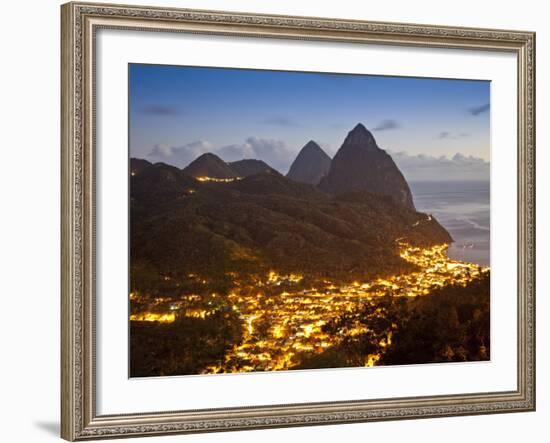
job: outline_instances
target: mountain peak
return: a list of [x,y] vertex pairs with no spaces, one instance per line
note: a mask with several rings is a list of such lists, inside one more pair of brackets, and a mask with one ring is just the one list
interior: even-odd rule
[[369,133],[369,132],[365,126],[360,122],[353,128],[354,129],[350,132],[364,132]]
[[245,159],[237,161],[231,162],[230,161],[229,166],[241,177],[247,177],[253,175],[265,173],[272,174],[277,174],[279,173],[268,165],[268,164],[261,160],[253,159]]
[[301,149],[304,150],[317,150],[315,151],[321,150],[322,152],[322,148],[313,140],[311,140],[307,142],[307,144]]
[[185,168],[182,170],[186,173],[196,178],[199,177],[207,177],[223,179],[236,177],[237,175],[228,164],[223,161],[220,157],[212,153],[204,153],[198,157]]
[[213,153],[209,152],[205,153],[204,153],[197,157],[194,161],[208,161],[223,162],[223,161],[220,157]]
[[362,123],[358,123],[348,134],[344,142],[343,146],[359,146],[370,150],[379,149],[377,145],[373,135]]
[[294,181],[316,185],[320,182],[320,181],[327,173],[330,167],[331,159],[315,141],[310,140],[300,151],[293,162],[287,174],[287,177]]
[[348,134],[341,147],[332,160],[330,169],[319,185],[322,190],[337,194],[359,191],[367,191],[373,193],[391,196],[395,202],[410,209],[414,209],[411,191],[404,177],[389,154],[379,148],[372,134],[363,124],[359,123]]

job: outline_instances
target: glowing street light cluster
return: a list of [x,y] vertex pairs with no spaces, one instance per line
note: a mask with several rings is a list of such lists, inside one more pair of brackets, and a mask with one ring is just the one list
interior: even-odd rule
[[174,322],[176,317],[174,313],[163,313],[143,312],[145,313],[134,314],[130,315],[130,321],[144,321],[153,322],[170,323]]
[[[336,335],[325,332],[322,326],[343,315],[356,312],[369,301],[381,296],[414,297],[428,295],[433,289],[451,284],[465,285],[489,270],[476,265],[449,259],[446,254],[448,245],[444,244],[425,248],[412,246],[399,240],[400,257],[416,266],[412,272],[366,281],[360,281],[344,284],[326,280],[312,288],[304,288],[302,275],[295,273],[282,275],[274,271],[269,272],[264,280],[254,285],[236,286],[227,297],[232,309],[243,322],[243,340],[227,353],[222,363],[205,369],[205,373],[285,370],[300,363],[304,353],[313,354],[320,353],[333,346],[338,345],[347,336],[354,336],[367,332],[367,326],[358,323],[347,328],[344,333]],[[203,318],[211,314],[207,306],[200,306],[200,295],[187,295],[177,302],[170,302],[170,313],[134,313],[130,320],[170,322],[180,316]],[[364,366],[374,366],[381,356],[373,354],[365,356]],[[380,343],[380,348],[391,346],[391,330]],[[158,298],[151,305],[166,306],[164,298]],[[374,315],[385,315],[375,309]],[[136,301],[135,293],[131,301]]]
[[227,183],[242,179],[242,177],[222,178],[211,177],[205,176],[200,176],[195,178],[201,182],[208,182],[223,183]]
[[[344,337],[327,334],[321,327],[328,322],[344,314],[354,312],[367,301],[385,295],[415,297],[429,294],[432,289],[450,284],[466,284],[488,270],[474,264],[454,261],[446,256],[447,245],[438,245],[428,248],[413,247],[401,241],[400,245],[400,256],[420,269],[412,272],[387,278],[338,286],[333,282],[325,281],[322,288],[289,290],[287,286],[277,297],[259,292],[251,295],[235,292],[228,297],[247,325],[243,342],[226,355],[224,364],[207,368],[206,373],[231,372],[240,372],[258,370],[285,370],[299,363],[299,353],[318,353],[340,343]],[[270,284],[299,282],[302,278],[291,280],[272,271],[267,277]],[[353,336],[366,332],[366,325],[358,324],[347,330],[346,334]],[[374,366],[381,356],[373,354],[365,357],[365,366]],[[380,344],[381,348],[391,345],[391,331]],[[256,327],[268,324],[268,334],[256,333]]]

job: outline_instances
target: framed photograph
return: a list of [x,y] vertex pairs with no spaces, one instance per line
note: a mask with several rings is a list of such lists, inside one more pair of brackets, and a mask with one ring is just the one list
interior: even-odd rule
[[99,4],[77,3],[62,5],[62,438],[73,440],[527,411],[535,409],[535,34],[528,32]]

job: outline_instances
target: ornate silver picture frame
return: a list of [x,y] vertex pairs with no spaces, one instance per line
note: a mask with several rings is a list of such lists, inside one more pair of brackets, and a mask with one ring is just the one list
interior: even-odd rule
[[[61,435],[69,441],[104,438],[283,427],[528,411],[535,410],[535,34],[530,32],[446,27],[442,26],[369,22],[335,19],[260,15],[256,14],[100,4],[73,2],[61,7],[62,27],[62,98],[61,132],[62,168],[61,186],[62,212],[61,388]],[[507,52],[517,55],[517,156],[518,160],[517,267],[517,389],[503,392],[486,392],[445,395],[277,405],[138,413],[130,411],[117,415],[98,415],[96,380],[96,182],[96,94],[97,81],[95,68],[96,34],[101,28],[128,31],[179,33],[347,43]]]

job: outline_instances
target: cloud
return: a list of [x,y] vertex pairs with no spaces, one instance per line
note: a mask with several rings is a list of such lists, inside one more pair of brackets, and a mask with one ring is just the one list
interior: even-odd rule
[[[199,156],[207,152],[211,152],[217,155],[225,161],[230,162],[250,158],[263,160],[281,173],[286,173],[296,154],[284,141],[250,136],[240,143],[216,147],[206,140],[199,140],[180,146],[175,147],[164,144],[156,144],[148,155],[149,160],[163,162],[183,168]],[[458,153],[451,157],[441,156],[433,156],[422,154],[412,155],[404,151],[398,152],[388,151],[408,181],[474,180],[489,180],[490,163],[482,158]],[[328,147],[323,144],[324,148],[329,151]]]
[[380,131],[397,129],[401,127],[400,123],[395,120],[391,119],[386,119],[382,121],[377,125],[377,126],[373,128],[373,131]]
[[184,167],[201,154],[211,151],[213,147],[212,144],[204,140],[199,140],[180,146],[176,147],[163,144],[158,144],[154,146],[148,156],[152,160],[165,162],[180,167]]
[[154,104],[150,104],[141,108],[141,113],[149,115],[165,116],[169,116],[180,115],[181,113],[177,107],[173,106]]
[[462,133],[455,134],[448,131],[444,131],[439,133],[436,137],[436,138],[441,140],[446,139],[450,139],[454,140],[469,137],[470,134],[462,132]]
[[456,153],[453,157],[439,156],[439,157],[422,154],[416,155],[411,155],[406,152],[389,152],[392,157],[405,176],[407,180],[414,181],[460,180],[489,180],[490,168],[490,163],[482,158]]
[[284,142],[280,140],[260,138],[251,136],[246,139],[243,143],[227,145],[220,147],[215,147],[209,142],[204,140],[200,140],[176,147],[163,144],[158,144],[154,146],[148,156],[152,161],[159,161],[168,163],[183,168],[199,156],[207,152],[211,152],[217,155],[225,161],[230,162],[247,158],[260,159],[264,161],[274,168],[282,172],[286,172],[295,154]]
[[488,103],[475,107],[472,107],[467,110],[472,116],[477,116],[490,110],[490,104]]
[[300,126],[297,122],[292,119],[289,118],[284,116],[273,116],[271,117],[270,117],[260,121],[261,124],[286,127],[295,127]]
[[479,164],[483,164],[487,163],[486,161],[480,158],[472,156],[473,155],[466,156],[460,153],[456,153],[452,158],[451,161],[459,165],[470,165],[468,166]]
[[234,161],[249,158],[261,159],[267,163],[272,167],[282,172],[288,169],[293,158],[293,153],[284,142],[280,140],[260,138],[252,136],[246,139],[244,143],[224,146],[215,151],[224,161]]
[[254,150],[251,145],[245,142],[246,143],[227,145],[222,147],[218,149],[216,153],[223,159],[228,162],[240,160],[247,158],[255,158]]

